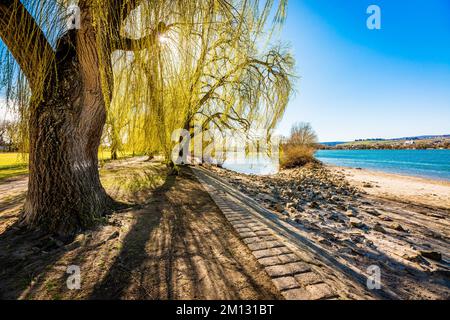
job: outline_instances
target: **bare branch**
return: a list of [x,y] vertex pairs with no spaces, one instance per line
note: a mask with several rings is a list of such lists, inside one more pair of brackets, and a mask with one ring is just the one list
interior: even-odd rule
[[17,62],[30,83],[30,87],[34,91],[38,85],[43,83],[49,71],[49,62],[54,61],[55,55],[53,49],[47,40],[43,32],[34,19],[19,0],[0,0],[0,36],[3,41]]

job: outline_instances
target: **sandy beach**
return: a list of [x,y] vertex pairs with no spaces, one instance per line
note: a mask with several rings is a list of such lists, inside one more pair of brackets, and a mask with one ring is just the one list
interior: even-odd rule
[[414,203],[417,204],[446,209],[450,209],[450,181],[430,179],[382,172],[380,171],[333,166],[328,166],[331,171],[343,173],[348,181],[356,187],[361,188],[370,195],[381,197],[388,199]]

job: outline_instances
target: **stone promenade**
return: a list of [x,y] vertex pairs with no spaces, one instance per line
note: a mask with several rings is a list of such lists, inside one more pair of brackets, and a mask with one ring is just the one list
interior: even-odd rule
[[306,300],[339,299],[339,295],[332,290],[331,286],[326,283],[321,275],[312,269],[314,268],[303,260],[284,244],[284,240],[276,234],[258,217],[247,208],[245,204],[235,200],[226,192],[215,187],[208,175],[204,173],[202,169],[193,169],[194,173],[203,186],[234,228],[242,240],[248,247],[254,256],[263,267],[271,278],[274,284],[281,292],[284,297],[289,300]]

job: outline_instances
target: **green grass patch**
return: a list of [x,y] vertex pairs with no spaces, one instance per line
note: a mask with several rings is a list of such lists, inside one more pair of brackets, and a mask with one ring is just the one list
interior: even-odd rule
[[[16,176],[23,175],[28,173],[28,154],[16,153],[6,153],[0,152],[0,181],[4,179],[11,178]],[[111,152],[106,149],[100,149],[98,155],[99,161],[101,164],[107,162],[111,160]],[[132,152],[125,151],[118,154],[120,159],[124,159],[129,158],[133,156]]]
[[[100,163],[105,162],[111,161],[111,151],[108,149],[100,148],[98,154],[98,158]],[[140,156],[140,154],[133,154],[133,152],[129,151],[119,151],[118,154],[118,158],[121,159],[125,159],[130,158],[136,156]]]
[[1,180],[28,173],[28,155],[19,153],[0,153],[0,180]]
[[146,191],[154,189],[162,184],[166,175],[165,167],[148,165],[148,166],[139,167],[137,168],[129,167],[112,170],[110,169],[106,170],[104,169],[100,170],[100,174],[102,185],[108,190],[116,189],[116,192],[129,196],[137,193],[141,191]]

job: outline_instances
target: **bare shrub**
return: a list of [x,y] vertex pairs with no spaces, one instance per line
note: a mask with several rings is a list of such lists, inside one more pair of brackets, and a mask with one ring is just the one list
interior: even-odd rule
[[312,127],[310,123],[301,122],[293,125],[290,136],[287,142],[289,144],[308,146],[313,147],[317,144],[318,140],[317,136]]
[[317,136],[309,123],[297,123],[292,127],[290,136],[282,146],[280,164],[282,168],[287,169],[303,166],[309,163],[318,161],[314,157],[314,153],[316,149],[317,140]]

